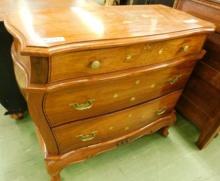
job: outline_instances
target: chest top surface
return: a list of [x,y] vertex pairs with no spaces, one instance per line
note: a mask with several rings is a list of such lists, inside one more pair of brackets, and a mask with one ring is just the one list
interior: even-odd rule
[[154,41],[164,39],[174,38],[180,36],[188,35],[194,33],[208,32],[214,30],[214,25],[210,23],[183,12],[165,6],[159,5],[121,6],[101,7],[103,6],[77,6],[73,5],[63,8],[57,8],[34,10],[29,9],[28,6],[24,6],[20,9],[8,15],[5,22],[7,28],[19,41],[21,45],[21,52],[28,54],[35,54],[48,55],[54,53],[70,50],[77,50],[93,48],[99,48],[105,46],[113,46],[117,44],[120,45],[144,41]]
[[79,7],[86,6],[98,6],[98,4],[93,0],[61,0],[63,1],[57,0],[0,0],[0,21],[3,21],[6,16],[7,18],[7,14],[11,12],[20,11],[24,9],[28,9],[29,11],[46,8],[59,8],[73,6],[81,6]]

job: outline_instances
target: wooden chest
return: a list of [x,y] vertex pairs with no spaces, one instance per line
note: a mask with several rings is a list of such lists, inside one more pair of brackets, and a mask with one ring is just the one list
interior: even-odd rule
[[14,37],[12,52],[17,80],[28,103],[30,113],[35,123],[44,147],[46,164],[52,180],[60,180],[59,173],[65,166],[85,159],[147,134],[162,130],[162,134],[166,136],[168,132],[168,127],[175,122],[175,114],[174,107],[198,59],[202,58],[204,54],[202,47],[208,33],[214,31],[214,25],[174,9],[159,5],[151,6],[95,7],[85,7],[75,6],[67,8],[33,11],[26,11],[30,16],[24,16],[23,11],[11,14],[5,21],[7,29]]
[[180,0],[176,2],[175,7],[188,12],[199,17],[210,21],[214,23],[217,27],[215,33],[211,34],[206,41],[205,48],[208,52],[201,62],[199,62],[195,69],[191,78],[187,85],[185,90],[179,102],[177,107],[179,112],[189,119],[193,121],[201,131],[199,139],[197,143],[198,147],[201,149],[206,146],[219,131],[220,129],[220,2],[216,1],[190,0]]

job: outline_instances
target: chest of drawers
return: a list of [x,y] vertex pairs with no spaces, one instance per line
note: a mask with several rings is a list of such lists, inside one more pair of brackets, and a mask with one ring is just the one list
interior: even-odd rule
[[168,127],[175,122],[175,113],[174,108],[183,88],[189,77],[197,60],[202,58],[204,54],[202,47],[208,33],[214,31],[214,25],[185,13],[164,6],[157,5],[153,6],[94,7],[75,7],[35,11],[27,12],[31,16],[23,16],[22,12],[13,13],[6,19],[5,24],[8,30],[14,37],[12,52],[17,80],[27,101],[30,113],[37,128],[45,153],[45,161],[52,180],[60,180],[60,172],[66,165],[84,160],[90,157],[142,136],[161,130],[164,136],[168,136]]
[[205,44],[205,49],[207,52],[206,56],[198,64],[195,69],[191,78],[187,85],[185,90],[177,106],[178,111],[194,123],[198,127],[201,132],[197,144],[200,149],[204,148],[220,131],[220,65],[220,2],[213,0],[206,1],[202,0],[177,0],[176,3],[176,8],[186,11],[194,15],[212,22],[216,24],[216,31],[209,36]]

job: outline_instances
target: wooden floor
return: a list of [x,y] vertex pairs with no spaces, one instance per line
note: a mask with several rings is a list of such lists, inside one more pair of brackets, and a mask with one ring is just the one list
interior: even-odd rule
[[[158,134],[147,136],[136,141],[131,144],[121,146],[117,149],[103,154],[93,158],[85,162],[68,167],[61,173],[64,181],[151,181],[220,181],[220,137],[216,138],[207,148],[202,151],[198,150],[194,143],[199,134],[198,130],[189,122],[178,116],[177,124],[171,128],[169,138],[162,137]],[[37,140],[31,119],[28,115],[23,121],[15,122],[8,117],[3,115],[4,109],[0,106],[0,181],[49,181],[49,178],[44,167],[43,157]]]

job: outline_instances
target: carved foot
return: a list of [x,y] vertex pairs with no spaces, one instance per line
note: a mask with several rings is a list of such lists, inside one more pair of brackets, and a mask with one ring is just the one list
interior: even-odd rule
[[61,181],[61,178],[59,173],[56,175],[51,176],[51,181]]
[[160,134],[165,137],[167,137],[169,134],[169,126],[165,127],[160,130]]

